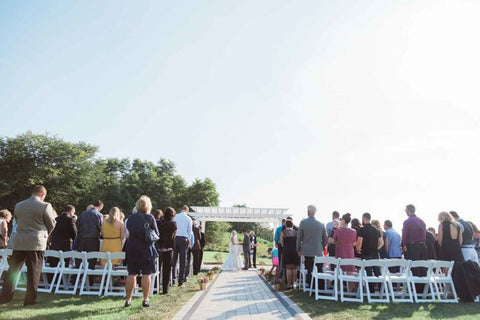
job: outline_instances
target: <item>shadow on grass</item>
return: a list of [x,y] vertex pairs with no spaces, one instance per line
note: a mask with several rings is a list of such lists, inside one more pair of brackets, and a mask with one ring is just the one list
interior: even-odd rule
[[302,309],[314,319],[328,319],[332,318],[339,319],[374,319],[378,320],[389,319],[404,319],[408,318],[419,319],[423,318],[432,319],[451,319],[460,317],[463,319],[476,319],[480,318],[480,303],[462,303],[456,304],[434,303],[417,304],[415,303],[381,303],[377,304],[357,303],[335,301],[315,300],[313,296],[311,297],[306,293],[291,290],[284,293]]

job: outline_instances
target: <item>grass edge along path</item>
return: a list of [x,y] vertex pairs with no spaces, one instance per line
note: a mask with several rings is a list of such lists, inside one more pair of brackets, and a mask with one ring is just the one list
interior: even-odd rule
[[108,320],[125,319],[172,319],[189,300],[198,292],[200,287],[198,281],[202,277],[207,274],[203,271],[196,276],[189,277],[187,282],[181,287],[170,287],[168,295],[161,295],[155,294],[150,299],[150,308],[143,308],[141,304],[143,299],[139,297],[133,299],[131,308],[123,308],[125,297],[85,296],[73,295],[59,295],[44,293],[38,293],[37,304],[33,306],[23,307],[23,300],[26,292],[16,291],[13,301],[7,304],[0,305],[0,319],[28,319],[32,320],[49,319],[104,319]]
[[313,296],[308,296],[308,291],[304,293],[302,290],[288,290],[283,293],[288,297],[313,319],[317,320],[324,319],[346,320],[349,319],[374,319],[378,320],[387,319],[449,319],[472,320],[480,319],[480,303],[477,302],[452,304],[448,303],[381,303],[375,304],[346,302],[322,300],[315,300]]

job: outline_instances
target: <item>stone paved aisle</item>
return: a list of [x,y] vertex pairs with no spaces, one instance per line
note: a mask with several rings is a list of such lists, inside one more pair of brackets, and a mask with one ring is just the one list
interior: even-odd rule
[[193,297],[191,302],[184,307],[175,318],[184,320],[193,319],[197,320],[204,319],[248,319],[255,320],[259,319],[263,320],[272,319],[311,319],[287,298],[283,295],[277,296],[265,283],[257,274],[255,270],[248,271],[226,272],[221,272],[204,294],[200,293]]

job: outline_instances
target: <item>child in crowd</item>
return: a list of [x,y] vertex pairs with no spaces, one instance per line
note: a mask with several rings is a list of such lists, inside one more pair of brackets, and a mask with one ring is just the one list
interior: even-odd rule
[[272,255],[272,267],[269,272],[273,274],[273,270],[278,271],[279,261],[278,253],[278,249],[276,248],[268,248],[268,249],[267,253]]

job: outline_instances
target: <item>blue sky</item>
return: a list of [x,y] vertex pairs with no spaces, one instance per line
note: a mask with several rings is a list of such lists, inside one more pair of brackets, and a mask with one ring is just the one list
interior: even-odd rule
[[438,211],[456,209],[462,216],[475,220],[478,203],[480,115],[478,89],[480,85],[480,46],[478,40],[480,3],[473,1],[207,1],[1,1],[0,9],[0,136],[14,136],[29,130],[37,133],[50,132],[70,141],[83,141],[100,146],[100,157],[124,157],[157,160],[162,157],[174,160],[181,174],[188,179],[210,177],[217,185],[223,206],[241,202],[253,207],[288,207],[298,220],[304,216],[306,206],[311,203],[318,205],[320,220],[328,221],[331,211],[350,212],[356,217],[367,211],[380,220],[391,218],[399,230],[405,205],[411,202],[417,205],[420,216],[435,227]]

